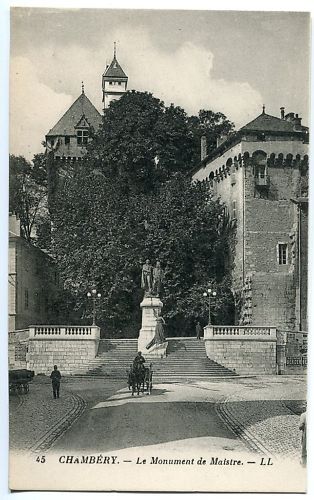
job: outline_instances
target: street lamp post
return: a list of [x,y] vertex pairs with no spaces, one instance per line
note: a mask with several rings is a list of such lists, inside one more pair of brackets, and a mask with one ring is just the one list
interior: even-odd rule
[[93,301],[93,317],[92,326],[95,326],[96,324],[96,299],[100,299],[101,297],[101,293],[97,292],[97,290],[95,289],[93,289],[87,293],[87,297]]
[[205,292],[203,294],[204,298],[208,298],[208,325],[211,325],[211,298],[215,298],[217,294],[216,295],[216,291],[214,291],[210,288]]

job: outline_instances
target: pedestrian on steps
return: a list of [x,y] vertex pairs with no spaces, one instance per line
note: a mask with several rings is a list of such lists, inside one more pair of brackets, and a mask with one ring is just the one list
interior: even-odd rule
[[52,381],[53,397],[54,399],[59,398],[60,388],[61,373],[60,372],[57,368],[57,365],[54,365],[54,369],[51,374],[50,377]]
[[196,336],[197,340],[200,340],[201,339],[202,329],[200,322],[198,321],[196,325]]

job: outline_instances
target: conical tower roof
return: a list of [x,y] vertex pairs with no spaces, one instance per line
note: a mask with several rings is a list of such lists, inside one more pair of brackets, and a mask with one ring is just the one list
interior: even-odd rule
[[117,79],[121,79],[125,80],[129,78],[127,76],[125,73],[122,69],[117,59],[115,54],[114,57],[111,63],[104,73],[104,77],[107,78]]

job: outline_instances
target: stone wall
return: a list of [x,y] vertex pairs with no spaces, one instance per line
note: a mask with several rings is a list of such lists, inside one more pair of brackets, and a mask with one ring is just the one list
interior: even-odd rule
[[214,361],[234,371],[239,375],[265,375],[276,374],[276,342],[272,341],[240,340],[235,339],[233,340],[213,340],[205,342],[207,356]]
[[97,354],[99,341],[95,340],[62,340],[56,339],[52,340],[46,339],[31,339],[29,341],[29,356],[28,369],[35,371],[35,374],[43,374],[50,375],[55,363],[62,374],[74,374],[79,371],[80,367],[90,360],[94,359]]
[[29,330],[27,329],[9,333],[8,342],[8,364],[9,370],[18,369],[27,369],[28,357],[28,346]]
[[204,338],[207,357],[227,368],[234,371],[239,375],[269,375],[276,374],[276,329],[268,327],[215,327],[209,326],[204,329],[205,333]]
[[[298,212],[296,205],[298,198],[307,197],[308,175],[308,145],[295,138],[278,136],[275,140],[266,136],[262,142],[253,137],[243,138],[241,142],[203,164],[193,176],[193,180],[206,180],[210,182],[213,195],[225,203],[231,217],[235,219],[236,231],[232,277],[237,313],[235,323],[256,325],[270,323],[284,329],[307,329],[307,208],[304,201]],[[279,263],[278,254],[279,244],[287,244],[287,264]],[[263,177],[258,177],[262,167],[266,168]]]

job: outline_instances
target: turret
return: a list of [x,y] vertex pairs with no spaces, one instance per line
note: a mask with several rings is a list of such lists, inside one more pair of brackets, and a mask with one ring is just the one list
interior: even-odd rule
[[117,60],[116,55],[116,43],[114,43],[114,54],[113,59],[110,65],[106,67],[106,69],[102,77],[102,88],[103,96],[102,100],[104,104],[104,110],[108,109],[109,106],[112,100],[118,99],[126,92],[128,79],[127,75],[125,74]]

